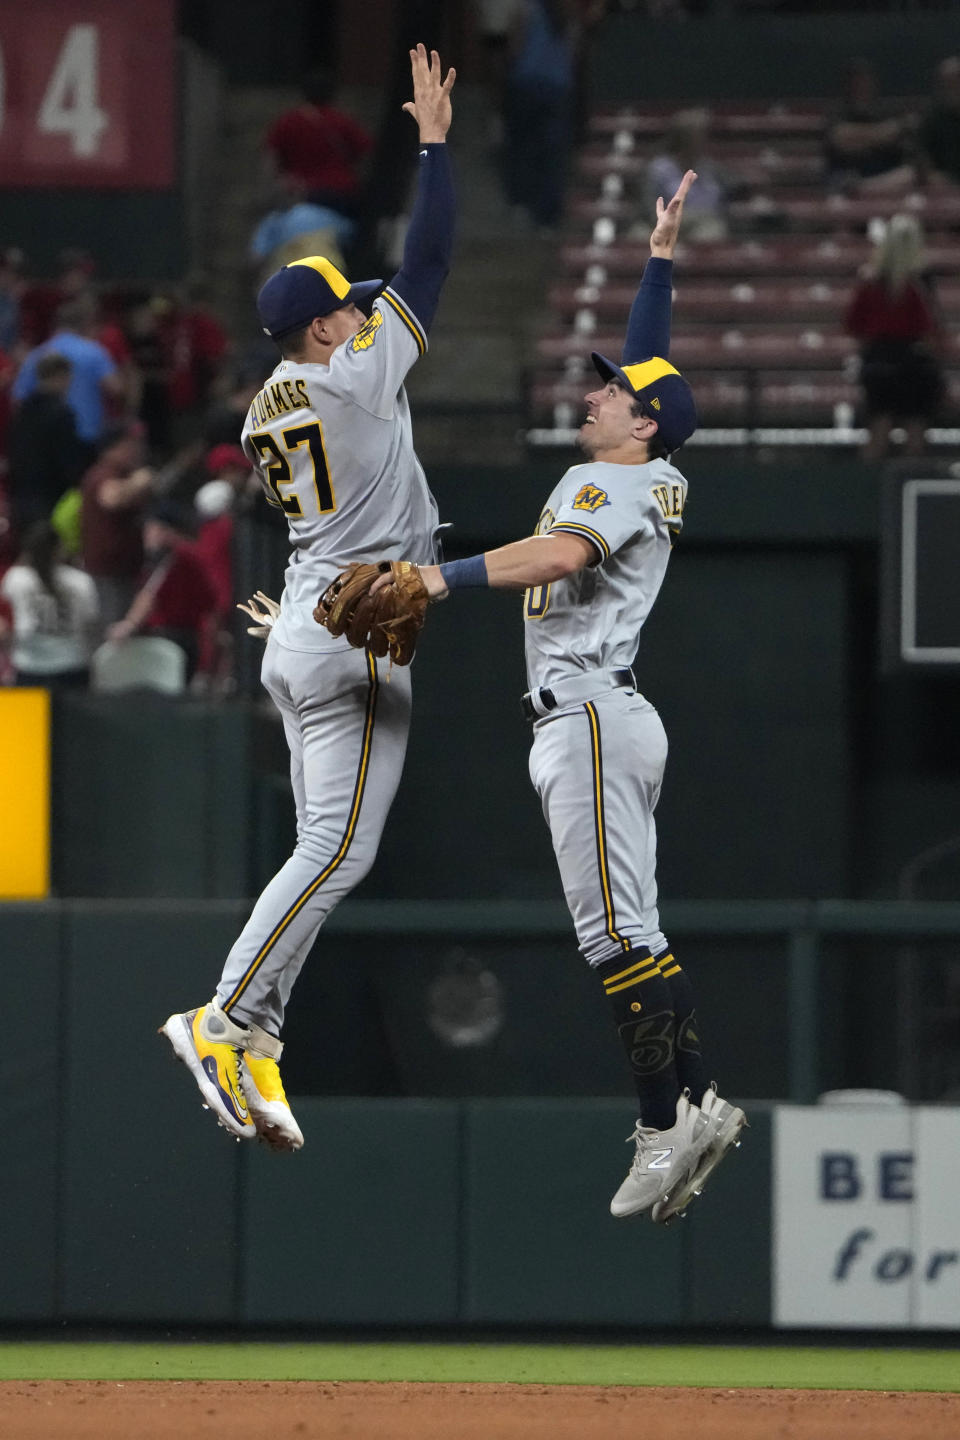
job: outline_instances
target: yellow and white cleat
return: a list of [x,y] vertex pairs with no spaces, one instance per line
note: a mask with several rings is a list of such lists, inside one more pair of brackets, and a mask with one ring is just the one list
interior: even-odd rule
[[256,1026],[251,1026],[249,1047],[243,1051],[241,1062],[242,1083],[251,1118],[255,1126],[258,1137],[271,1148],[278,1151],[296,1151],[303,1147],[304,1137],[293,1115],[283,1087],[278,1064],[282,1049],[282,1043]]
[[206,1104],[222,1127],[239,1139],[253,1139],[257,1131],[244,1096],[240,1072],[241,1047],[249,1041],[249,1030],[237,1025],[213,1002],[188,1012],[171,1015],[159,1031],[169,1039],[176,1055],[191,1071]]

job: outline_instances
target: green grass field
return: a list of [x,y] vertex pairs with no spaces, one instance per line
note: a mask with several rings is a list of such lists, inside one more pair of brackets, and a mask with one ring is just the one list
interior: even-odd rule
[[74,1379],[135,1380],[435,1381],[561,1384],[893,1390],[954,1392],[960,1390],[960,1351],[954,1349],[828,1348],[624,1345],[337,1343],[201,1343],[55,1343],[0,1342],[0,1380]]

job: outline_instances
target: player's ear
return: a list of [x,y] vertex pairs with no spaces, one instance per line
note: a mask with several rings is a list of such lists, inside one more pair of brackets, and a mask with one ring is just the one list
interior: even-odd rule
[[646,442],[650,442],[658,431],[658,422],[650,416],[642,413],[633,417],[631,428],[631,436],[635,439]]

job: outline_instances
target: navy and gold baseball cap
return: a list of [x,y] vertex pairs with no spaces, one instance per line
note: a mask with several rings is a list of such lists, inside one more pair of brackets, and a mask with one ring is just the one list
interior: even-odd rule
[[315,318],[322,317],[349,304],[360,304],[376,293],[383,285],[382,279],[350,283],[331,261],[321,256],[308,256],[295,261],[276,272],[264,283],[257,296],[257,309],[265,334],[276,340],[307,325]]
[[698,419],[692,392],[688,383],[668,361],[660,357],[651,357],[623,367],[593,351],[591,357],[597,371],[604,381],[615,379],[642,404],[649,415],[657,422],[659,436],[669,452],[676,450],[696,431]]

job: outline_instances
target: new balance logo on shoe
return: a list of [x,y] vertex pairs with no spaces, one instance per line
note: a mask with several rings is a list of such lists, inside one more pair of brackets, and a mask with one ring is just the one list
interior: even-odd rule
[[664,1149],[654,1150],[650,1153],[657,1158],[648,1160],[647,1168],[651,1170],[658,1169],[669,1169],[670,1159],[674,1152],[674,1147]]

